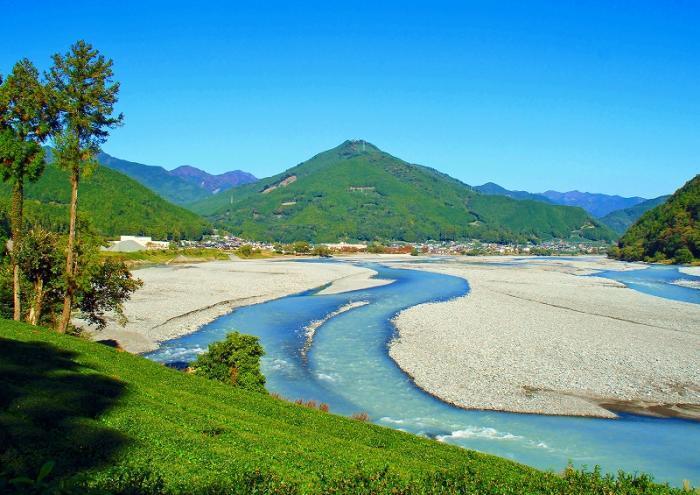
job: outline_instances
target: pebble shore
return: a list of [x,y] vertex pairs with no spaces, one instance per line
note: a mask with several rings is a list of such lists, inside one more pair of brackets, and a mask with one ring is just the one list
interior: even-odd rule
[[583,259],[579,260],[536,262],[510,266],[495,266],[486,259],[479,263],[397,264],[396,267],[434,271],[464,277],[472,288],[467,296],[446,302],[416,306],[401,313],[394,319],[398,335],[390,346],[390,355],[418,386],[443,400],[465,408],[544,414],[616,417],[615,411],[627,410],[642,413],[700,419],[700,306],[642,294],[609,279],[579,276],[609,269],[644,269],[638,264],[626,264],[603,259]]

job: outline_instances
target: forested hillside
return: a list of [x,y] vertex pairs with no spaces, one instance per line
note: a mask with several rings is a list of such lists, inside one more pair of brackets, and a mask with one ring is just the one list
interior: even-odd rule
[[299,239],[324,242],[343,240],[391,240],[418,241],[430,239],[452,240],[474,238],[491,241],[538,240],[557,238],[613,239],[615,234],[579,208],[556,206],[534,201],[518,201],[507,197],[482,195],[463,183],[431,168],[407,163],[364,141],[347,141],[342,144],[278,175],[216,195],[191,205],[192,209],[236,234],[250,238],[288,242]]
[[[97,167],[95,171],[81,181],[79,191],[80,217],[88,220],[101,235],[113,237],[123,234],[149,235],[156,239],[198,238],[210,229],[210,224],[199,216],[181,207],[172,204],[132,179],[106,167]],[[53,231],[66,231],[69,219],[68,210],[70,195],[70,184],[67,174],[50,163],[37,183],[27,184],[25,207],[28,224],[40,224]],[[0,208],[3,213],[7,212],[10,196],[10,186],[4,183],[0,187]]]
[[668,260],[678,263],[689,263],[700,259],[700,174],[689,181],[677,191],[664,203],[646,212],[639,219],[625,234],[619,241],[618,249],[610,254],[615,257],[625,260],[663,261]]
[[613,211],[600,219],[603,223],[619,234],[623,234],[629,227],[647,211],[665,202],[671,195],[666,195],[651,199],[643,202],[631,207]]

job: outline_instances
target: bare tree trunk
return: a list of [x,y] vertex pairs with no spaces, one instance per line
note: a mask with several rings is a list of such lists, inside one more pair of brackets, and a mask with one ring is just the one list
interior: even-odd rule
[[71,183],[72,189],[71,194],[70,219],[69,232],[66,251],[66,290],[64,298],[63,310],[59,324],[58,331],[62,333],[66,332],[71,318],[73,299],[75,280],[75,273],[74,258],[76,231],[79,173],[79,169],[74,165],[71,175]]
[[37,325],[40,321],[42,310],[44,293],[43,288],[43,279],[38,279],[34,284],[34,297],[32,305],[30,309],[28,318],[28,322],[33,325]]
[[21,296],[20,273],[17,257],[20,245],[22,233],[23,207],[23,181],[18,178],[13,187],[11,212],[12,248],[13,280],[13,300],[14,310],[13,317],[15,321],[21,321]]

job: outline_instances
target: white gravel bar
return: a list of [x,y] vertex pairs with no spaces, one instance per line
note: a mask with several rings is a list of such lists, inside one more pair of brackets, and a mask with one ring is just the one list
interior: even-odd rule
[[[376,285],[375,271],[350,264],[336,264],[304,263],[270,260],[234,260],[189,264],[181,264],[150,267],[134,271],[134,275],[145,283],[124,306],[128,322],[123,328],[111,319],[106,329],[98,332],[91,331],[95,340],[114,339],[125,350],[136,353],[154,350],[159,342],[191,333],[220,316],[229,313],[238,307],[259,303],[331,284],[341,280],[341,287],[333,288],[335,292],[355,290]],[[77,325],[86,327],[85,322],[76,321]]]
[[624,410],[655,415],[700,418],[700,306],[643,294],[609,279],[579,276],[603,269],[645,269],[646,265],[622,263],[603,259],[583,258],[579,260],[534,261],[523,265],[497,266],[484,259],[475,264],[452,262],[425,264],[395,264],[396,267],[433,271],[466,278],[471,288],[469,295],[451,301],[417,306],[401,312],[395,320],[397,336],[390,346],[390,355],[418,386],[441,399],[464,408],[546,414],[615,417],[614,411]]

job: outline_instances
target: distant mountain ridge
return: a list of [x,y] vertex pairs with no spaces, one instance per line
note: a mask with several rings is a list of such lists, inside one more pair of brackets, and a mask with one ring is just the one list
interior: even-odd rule
[[611,195],[596,193],[581,192],[576,190],[562,193],[557,191],[550,190],[541,194],[556,204],[581,207],[596,217],[600,218],[613,211],[631,207],[641,203],[648,199],[639,197],[624,197],[617,195]]
[[304,240],[315,242],[335,242],[339,240],[401,240],[409,242],[433,239],[451,240],[475,238],[502,242],[559,238],[612,239],[616,235],[581,209],[528,200],[520,201],[497,195],[482,194],[460,181],[429,167],[407,163],[365,141],[347,141],[277,175],[235,189],[235,193],[221,192],[191,205],[191,209],[233,233],[247,238],[285,242]]
[[647,211],[663,203],[670,198],[669,194],[648,200],[631,207],[613,211],[600,219],[601,221],[616,232],[622,234],[638,219]]
[[160,166],[146,165],[113,157],[102,151],[97,158],[100,164],[124,174],[139,182],[171,202],[182,205],[201,200],[217,192],[243,184],[251,183],[257,180],[252,174],[243,171],[237,170],[217,175],[210,174],[192,166],[182,166],[170,171]]
[[526,191],[514,190],[509,190],[499,185],[492,182],[488,182],[480,186],[474,186],[474,189],[484,194],[495,195],[500,195],[510,197],[519,200],[533,200],[547,203],[556,204],[542,194],[532,193]]
[[480,186],[475,186],[474,189],[485,194],[500,195],[520,200],[526,199],[540,201],[552,204],[581,207],[596,218],[600,218],[614,211],[633,207],[648,200],[644,197],[624,197],[617,195],[610,195],[599,193],[580,192],[576,190],[564,192],[549,190],[543,193],[532,193],[525,191],[509,190],[493,182],[489,182]]
[[258,180],[255,176],[247,172],[240,170],[236,170],[214,175],[192,166],[184,165],[174,169],[169,172],[171,175],[176,176],[205,189],[213,194],[239,185],[251,183]]

